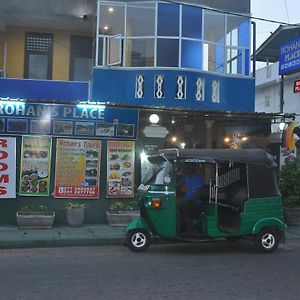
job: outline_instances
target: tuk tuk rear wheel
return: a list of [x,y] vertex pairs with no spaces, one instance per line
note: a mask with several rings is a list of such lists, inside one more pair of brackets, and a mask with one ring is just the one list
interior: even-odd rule
[[144,229],[134,229],[127,232],[125,240],[126,245],[131,251],[136,252],[141,252],[147,249],[150,245],[150,235],[148,231]]
[[255,238],[255,245],[257,250],[262,253],[270,253],[276,250],[278,246],[279,240],[279,236],[276,230],[277,229],[269,228],[264,228],[259,232]]

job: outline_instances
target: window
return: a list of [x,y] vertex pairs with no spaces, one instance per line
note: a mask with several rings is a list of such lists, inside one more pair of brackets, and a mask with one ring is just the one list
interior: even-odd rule
[[99,26],[99,34],[102,35],[114,35],[119,34],[124,35],[125,11],[125,6],[121,4],[119,5],[115,5],[117,4],[112,2],[111,4],[107,4],[101,3],[100,7]]
[[179,5],[175,4],[171,4],[159,3],[158,8],[158,24],[157,35],[160,36],[179,36]]
[[205,11],[204,18],[204,40],[211,42],[220,44],[224,45],[225,29],[225,14],[208,11]]
[[157,42],[157,66],[172,67],[178,67],[179,46],[179,40],[177,39],[158,39]]
[[149,3],[144,3],[143,5],[134,3],[127,3],[127,9],[126,32],[126,36],[130,37],[145,36],[154,36],[155,32],[155,4],[153,3],[147,4]]
[[198,39],[202,39],[202,9],[185,5],[183,5],[182,8],[182,36],[185,37]]
[[148,38],[150,39],[127,39],[126,42],[126,66],[131,67],[138,67],[153,66],[154,64],[154,39]]
[[202,46],[200,41],[184,40],[182,40],[181,62],[181,67],[185,68],[200,69],[201,69],[202,55]]
[[92,60],[93,44],[93,40],[89,37],[85,37],[71,36],[70,47],[70,80],[79,81],[88,81],[90,76],[91,71],[93,62]]
[[26,33],[25,38],[25,53],[24,74],[24,78],[35,79],[52,79],[52,66],[53,44],[53,34],[33,33]]

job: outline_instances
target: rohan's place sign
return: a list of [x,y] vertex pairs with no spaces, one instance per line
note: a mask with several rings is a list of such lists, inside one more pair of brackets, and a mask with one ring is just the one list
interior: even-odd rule
[[108,108],[104,106],[87,103],[87,104],[70,105],[52,104],[32,103],[17,101],[10,99],[0,97],[0,133],[9,134],[42,134],[62,136],[70,135],[81,136],[95,136],[111,138],[136,138],[137,127],[138,123],[138,110],[134,109],[128,109]]
[[279,74],[282,75],[289,74],[297,72],[300,68],[300,37],[298,37],[298,38],[288,42],[280,46],[279,68]]

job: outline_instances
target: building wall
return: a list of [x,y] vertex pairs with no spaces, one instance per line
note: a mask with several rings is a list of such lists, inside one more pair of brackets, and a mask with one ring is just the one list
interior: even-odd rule
[[54,38],[53,53],[52,80],[69,80],[70,47],[70,39],[71,35],[82,36],[91,36],[92,34],[74,32],[70,31],[41,29],[26,27],[17,27],[9,26],[0,36],[0,70],[3,66],[4,43],[7,41],[7,77],[12,78],[24,78],[24,67],[25,45],[25,32],[36,32],[53,34]]
[[[276,113],[280,112],[280,82],[281,78],[278,74],[278,62],[258,70],[257,71],[255,87],[255,111],[258,112]],[[284,77],[284,98],[283,113],[293,113],[300,114],[300,93],[294,93],[293,90],[294,82],[296,79],[300,79],[300,72],[292,75],[288,75]],[[298,115],[296,119],[299,123],[300,117]]]

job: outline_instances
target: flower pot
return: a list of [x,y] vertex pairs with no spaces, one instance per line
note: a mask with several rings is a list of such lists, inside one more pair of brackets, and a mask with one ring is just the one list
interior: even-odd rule
[[84,208],[67,208],[66,210],[66,214],[67,222],[70,226],[74,227],[78,227],[83,225],[84,221],[85,213]]
[[111,212],[107,211],[106,213],[107,221],[110,226],[127,226],[131,221],[140,217],[140,212],[138,211],[129,211]]
[[292,206],[290,207],[285,207],[284,210],[285,222],[286,220],[287,225],[300,225],[300,207],[298,206]]
[[47,213],[47,214],[39,212],[32,212],[25,215],[21,214],[18,211],[16,215],[17,224],[20,230],[21,229],[47,229],[51,228],[54,222],[55,216],[55,212]]

